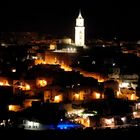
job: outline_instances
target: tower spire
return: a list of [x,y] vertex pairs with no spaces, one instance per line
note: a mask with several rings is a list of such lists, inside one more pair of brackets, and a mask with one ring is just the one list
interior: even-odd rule
[[78,46],[85,46],[85,33],[84,20],[81,14],[81,9],[79,9],[79,14],[76,20],[75,33],[75,45]]
[[81,9],[79,9],[79,14],[78,18],[82,18],[81,11]]

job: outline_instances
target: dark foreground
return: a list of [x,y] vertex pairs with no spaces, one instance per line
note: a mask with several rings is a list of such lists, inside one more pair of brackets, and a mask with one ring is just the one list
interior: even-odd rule
[[28,140],[28,139],[32,140],[36,139],[41,140],[51,140],[55,139],[60,140],[66,140],[71,139],[71,140],[75,139],[80,140],[78,139],[91,140],[91,139],[98,140],[98,139],[105,140],[111,140],[115,139],[122,140],[139,137],[140,133],[140,127],[129,127],[131,128],[127,128],[109,129],[110,128],[102,129],[98,129],[94,130],[91,128],[86,129],[82,130],[83,129],[75,130],[55,130],[37,131],[32,131],[13,128],[7,129],[0,129],[0,135],[2,139],[14,139],[12,140],[20,139],[24,139]]

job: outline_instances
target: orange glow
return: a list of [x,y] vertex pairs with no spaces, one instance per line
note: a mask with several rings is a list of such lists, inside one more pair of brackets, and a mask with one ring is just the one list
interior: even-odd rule
[[89,117],[84,118],[80,117],[78,118],[76,118],[75,121],[76,122],[81,124],[85,126],[86,127],[90,127],[90,122]]
[[138,98],[135,94],[131,94],[130,99],[131,100],[137,100]]
[[80,98],[79,99],[80,95],[76,93],[74,96],[75,98],[75,100],[79,100]]
[[101,97],[103,100],[105,98],[103,93]]
[[72,68],[65,64],[63,61],[61,62],[58,60],[57,60],[56,56],[54,59],[48,58],[46,63],[49,64],[56,65],[60,65],[60,68],[63,69],[65,70],[63,71],[72,71]]
[[23,85],[19,86],[21,90],[27,91],[25,90],[30,90],[30,85],[28,84]]
[[131,100],[134,100],[135,96],[133,93],[131,96]]
[[102,92],[102,94],[98,92],[93,91],[91,95],[91,98],[94,99],[104,99],[104,94]]
[[16,112],[21,110],[21,107],[18,105],[9,105],[8,108],[9,111],[13,111]]
[[118,92],[117,90],[116,96],[117,94],[117,98],[126,98],[126,94],[122,94],[120,90],[120,87]]
[[24,108],[31,107],[32,106],[32,102],[35,101],[40,101],[40,99],[25,99],[23,103]]
[[90,122],[89,118],[87,118],[86,123],[86,127],[90,127]]
[[114,118],[103,118],[103,126],[107,126],[114,127],[115,123],[114,125]]
[[120,97],[123,98],[130,100],[137,100],[139,98],[136,94],[136,91],[134,90],[130,90],[126,88],[122,88],[124,89],[120,89]]
[[53,59],[47,59],[47,61],[45,61],[41,59],[39,59],[35,60],[35,65],[42,64],[49,64],[56,65],[60,65],[60,68],[63,69],[65,70],[63,71],[72,71],[72,68],[71,68],[67,65],[62,62],[59,62],[56,57]]
[[10,86],[7,80],[1,80],[0,82],[0,86]]
[[134,113],[133,111],[133,117],[136,118],[140,118],[140,112],[139,111],[135,111]]
[[47,85],[47,81],[42,79],[43,80],[38,80],[37,82],[37,86],[41,87],[45,87]]
[[77,93],[76,92],[73,96],[75,101],[76,100],[84,100],[84,98],[85,92],[82,90],[80,91]]
[[81,70],[82,69],[76,69],[81,72],[79,73],[81,74],[85,77],[91,77],[98,80],[98,82],[104,82],[105,80],[100,74],[96,73],[89,72]]
[[[100,79],[99,77],[98,82],[104,82],[106,80],[102,79]],[[96,79],[96,78],[95,77],[95,79]]]
[[13,110],[13,105],[9,105],[8,107],[9,111]]
[[25,90],[30,90],[30,85],[26,84],[25,86]]
[[35,61],[35,65],[42,64],[46,64],[46,62],[42,59],[36,59]]
[[72,71],[72,69],[68,66],[64,64],[59,64],[62,66],[59,66],[63,69],[65,70],[63,71]]
[[43,60],[42,64],[46,64],[45,60],[44,62]]
[[[54,56],[50,57],[52,56],[47,56],[45,60],[45,62],[43,59],[39,59],[35,60],[35,65],[42,64],[47,64],[56,65],[60,65],[60,68],[64,69],[64,71],[72,71],[72,68],[67,64],[66,63],[66,62],[61,61],[56,57],[58,56]],[[81,74],[85,77],[91,77],[98,80],[98,82],[104,82],[106,80],[103,76],[98,73],[87,72],[82,70],[78,68],[78,69],[75,70],[80,71],[80,75]]]
[[117,96],[119,99],[120,95],[120,92],[118,90],[117,92]]
[[56,49],[56,45],[54,44],[50,44],[50,50],[55,50]]
[[96,99],[100,99],[101,94],[99,93],[95,93],[95,95]]
[[62,95],[58,95],[54,97],[54,102],[58,103],[62,101]]

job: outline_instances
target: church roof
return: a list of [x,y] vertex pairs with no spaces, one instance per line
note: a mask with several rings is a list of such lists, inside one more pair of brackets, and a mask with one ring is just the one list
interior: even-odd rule
[[78,18],[83,18],[81,14],[81,10],[79,10],[79,13]]

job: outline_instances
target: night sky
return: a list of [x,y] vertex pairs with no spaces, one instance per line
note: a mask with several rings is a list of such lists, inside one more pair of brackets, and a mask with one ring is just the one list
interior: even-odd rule
[[88,0],[80,2],[78,1],[64,1],[66,2],[58,1],[49,1],[45,1],[33,2],[18,1],[20,2],[8,2],[0,6],[0,19],[1,17],[0,26],[0,31],[35,31],[44,32],[48,34],[56,35],[61,36],[69,36],[74,38],[75,19],[78,15],[79,9],[81,9],[83,17],[85,18],[86,36],[88,38],[101,38],[110,39],[116,37],[119,39],[132,40],[136,40],[140,39],[140,9],[138,4],[133,1],[128,3],[123,3],[116,0],[112,0],[112,2],[105,0]]

